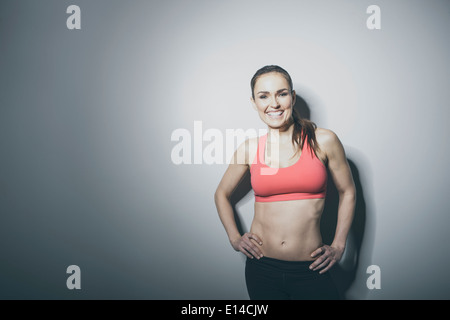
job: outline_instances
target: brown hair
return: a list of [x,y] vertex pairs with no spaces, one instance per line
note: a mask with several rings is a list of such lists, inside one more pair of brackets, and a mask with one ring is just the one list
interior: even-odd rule
[[[306,141],[310,148],[317,156],[317,152],[320,150],[317,142],[315,134],[315,130],[317,127],[315,123],[307,119],[302,118],[297,110],[293,106],[292,113],[294,127],[292,139],[292,143],[299,146],[299,149],[297,149],[296,154],[302,149],[303,145]],[[276,72],[280,74],[287,80],[290,87],[290,92],[292,95],[293,89],[293,83],[291,78],[288,72],[282,68],[276,65],[268,65],[259,69],[254,75],[251,80],[251,84],[252,96],[254,100],[254,89],[256,82],[261,75],[273,72]]]

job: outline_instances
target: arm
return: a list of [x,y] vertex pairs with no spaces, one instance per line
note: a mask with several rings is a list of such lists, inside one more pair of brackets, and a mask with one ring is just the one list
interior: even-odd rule
[[[258,236],[250,233],[245,233],[242,237],[237,227],[232,206],[230,202],[230,197],[246,173],[249,169],[248,154],[248,145],[244,142],[236,151],[231,162],[223,176],[216,190],[214,197],[216,207],[221,221],[229,238],[230,243],[235,250],[243,253],[250,258],[256,257],[258,258],[263,255],[257,245],[251,240],[255,240],[260,246],[262,243]],[[245,161],[242,161],[242,155],[245,155]]]
[[336,230],[334,240],[330,246],[325,245],[319,248],[312,253],[311,257],[318,257],[311,266],[311,269],[316,270],[321,269],[320,273],[327,272],[334,264],[340,260],[345,249],[347,238],[353,219],[356,200],[356,191],[352,175],[345,153],[343,146],[337,136],[332,132],[327,130],[322,136],[320,145],[325,152],[327,157],[329,170],[337,189],[339,195],[338,216]]

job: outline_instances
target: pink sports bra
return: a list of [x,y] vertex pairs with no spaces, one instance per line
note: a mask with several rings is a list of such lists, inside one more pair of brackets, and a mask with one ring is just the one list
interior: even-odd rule
[[264,161],[265,149],[267,133],[259,138],[257,153],[250,169],[251,177],[251,183],[254,193],[256,202],[268,202],[292,200],[309,199],[325,198],[326,194],[327,180],[327,171],[323,163],[318,159],[305,140],[300,158],[296,163],[290,166],[282,168],[273,168],[266,165]]

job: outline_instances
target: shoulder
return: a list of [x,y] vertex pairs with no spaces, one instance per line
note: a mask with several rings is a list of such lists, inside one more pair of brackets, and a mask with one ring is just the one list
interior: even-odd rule
[[319,128],[319,127],[315,129],[316,138],[317,142],[321,145],[327,145],[337,143],[339,142],[339,139],[335,132],[329,129],[323,128]]
[[329,129],[323,128],[316,128],[316,139],[320,148],[324,150],[324,151],[328,153],[334,150],[343,148],[341,142],[336,133]]
[[327,158],[329,163],[343,163],[346,157],[344,148],[341,142],[336,133],[329,129],[317,128],[316,131],[316,139],[322,152],[324,152],[326,158]]

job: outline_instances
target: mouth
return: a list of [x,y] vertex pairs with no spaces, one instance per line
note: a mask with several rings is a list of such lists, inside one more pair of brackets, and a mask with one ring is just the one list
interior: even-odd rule
[[278,118],[282,116],[284,112],[284,110],[279,110],[281,111],[274,111],[266,112],[267,115],[271,118]]

